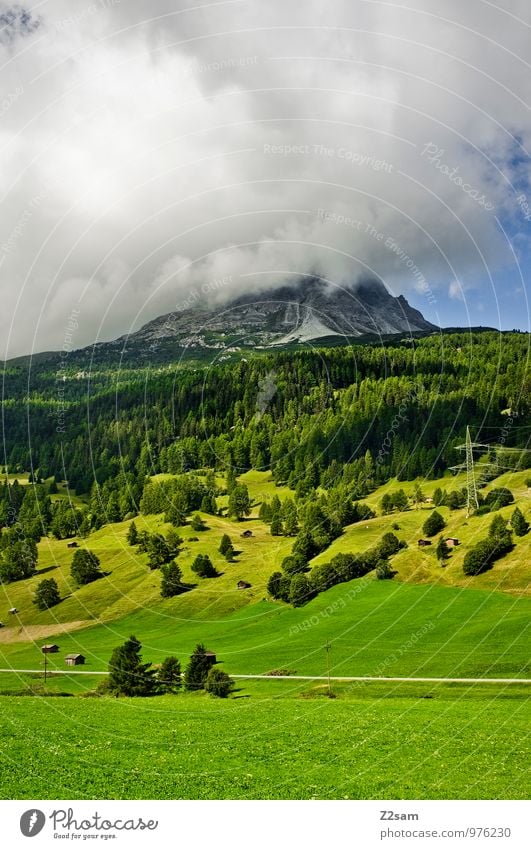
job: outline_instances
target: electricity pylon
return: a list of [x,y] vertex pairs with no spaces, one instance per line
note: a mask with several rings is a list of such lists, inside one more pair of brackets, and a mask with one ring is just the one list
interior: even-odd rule
[[491,446],[484,444],[472,442],[469,428],[467,425],[465,444],[456,446],[456,450],[465,450],[465,463],[450,467],[455,470],[461,470],[466,469],[467,481],[467,509],[466,516],[469,517],[473,511],[477,510],[479,506],[475,473],[474,456],[473,454],[474,450],[480,448],[489,450]]

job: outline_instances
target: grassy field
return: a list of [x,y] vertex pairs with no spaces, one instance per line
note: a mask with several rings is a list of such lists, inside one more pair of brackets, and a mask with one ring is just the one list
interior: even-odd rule
[[340,693],[337,699],[322,698],[318,689],[287,693],[284,682],[267,682],[269,698],[252,685],[242,688],[229,701],[215,700],[202,694],[140,700],[0,697],[2,770],[0,774],[1,798],[147,798],[324,799],[363,798],[441,799],[527,798],[526,743],[525,699],[510,689],[494,694],[483,688],[432,691],[424,694],[390,690],[370,693],[361,689]]

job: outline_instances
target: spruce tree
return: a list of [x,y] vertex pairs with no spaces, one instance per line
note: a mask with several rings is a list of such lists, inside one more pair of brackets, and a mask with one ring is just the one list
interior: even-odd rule
[[164,564],[161,568],[161,573],[162,577],[161,582],[161,596],[164,598],[170,598],[181,594],[185,592],[187,588],[182,584],[182,571],[175,561],[168,564]]
[[156,684],[154,678],[154,672],[151,668],[151,663],[143,663],[141,653],[142,646],[135,636],[131,636],[124,644],[114,649],[109,665],[108,689],[112,693],[119,696],[146,696],[153,695],[156,690]]
[[166,693],[173,693],[180,689],[182,685],[181,674],[181,666],[179,660],[173,656],[168,656],[162,663],[158,671],[157,680],[160,689]]
[[520,509],[516,507],[510,519],[510,523],[512,528],[517,536],[525,536],[529,529],[529,523],[525,519]]
[[134,521],[130,525],[127,534],[127,541],[129,545],[134,546],[138,544],[138,533],[136,525]]
[[184,674],[184,678],[185,688],[191,691],[203,689],[209,672],[214,663],[213,658],[207,654],[204,644],[198,644],[194,650]]

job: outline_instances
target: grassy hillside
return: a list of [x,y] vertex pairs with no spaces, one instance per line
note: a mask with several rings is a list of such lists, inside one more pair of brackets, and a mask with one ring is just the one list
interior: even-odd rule
[[[185,659],[199,640],[211,644],[230,672],[259,673],[285,667],[303,674],[324,674],[324,643],[332,642],[332,668],[337,675],[405,675],[519,677],[526,675],[525,632],[530,601],[521,597],[529,590],[525,579],[530,559],[531,534],[515,540],[515,550],[480,577],[467,578],[461,569],[465,551],[486,534],[491,515],[466,519],[465,511],[440,509],[448,523],[445,532],[461,540],[444,569],[437,562],[434,549],[418,549],[417,541],[431,505],[353,525],[312,563],[324,562],[340,551],[363,551],[376,543],[397,522],[397,535],[409,545],[392,560],[398,575],[393,582],[378,582],[372,574],[326,592],[301,609],[267,601],[266,581],[292,547],[292,539],[273,537],[257,516],[260,501],[277,493],[283,498],[289,491],[276,488],[267,473],[251,472],[242,476],[255,502],[251,518],[238,523],[221,516],[204,516],[209,530],[197,533],[188,526],[179,529],[184,542],[179,559],[185,581],[196,586],[188,593],[166,601],[160,597],[160,572],[149,570],[146,557],[126,542],[129,521],[108,525],[79,542],[98,554],[107,577],[78,589],[68,575],[73,552],[64,540],[45,539],[40,542],[39,573],[33,579],[1,586],[1,618],[6,627],[0,630],[0,665],[32,669],[43,661],[38,648],[44,638],[56,638],[62,653],[50,661],[63,668],[65,652],[79,651],[88,656],[87,670],[105,669],[113,647],[133,632],[143,641],[148,658],[155,661],[172,652]],[[32,603],[34,589],[43,576],[56,578],[64,600],[53,609],[39,612]],[[528,493],[525,481],[529,472],[503,476],[489,486],[509,485],[525,515],[529,518]],[[208,553],[221,574],[219,578],[202,580],[190,568],[196,553]],[[229,563],[217,552],[222,533],[228,533],[237,550],[235,562]],[[366,499],[376,509],[383,494],[399,486],[412,493],[414,484],[390,482]],[[160,515],[136,518],[138,530],[167,530]],[[452,489],[462,484],[460,477],[422,483],[425,494],[430,495],[438,484]],[[240,578],[252,584],[249,590],[237,590]],[[12,605],[19,609],[16,618],[6,614]],[[251,539],[241,537],[243,529],[253,530]],[[514,508],[512,504],[501,512],[508,517]]]

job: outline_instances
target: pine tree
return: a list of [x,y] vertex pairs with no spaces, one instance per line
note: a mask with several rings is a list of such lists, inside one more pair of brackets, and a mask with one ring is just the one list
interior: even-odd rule
[[134,521],[132,521],[129,527],[127,534],[127,541],[130,546],[134,546],[138,544],[138,533],[136,525]]
[[272,536],[281,536],[283,533],[283,527],[281,519],[279,513],[275,513],[271,518],[270,527],[270,532]]
[[156,690],[156,683],[154,679],[154,672],[151,668],[151,663],[143,663],[141,655],[142,644],[132,635],[123,645],[114,649],[109,664],[108,688],[111,693],[120,696],[148,696],[154,694]]
[[228,508],[228,515],[234,517],[239,521],[245,516],[249,515],[251,511],[251,501],[247,487],[238,483],[232,490],[229,497]]
[[224,556],[230,549],[234,550],[233,545],[230,538],[227,534],[223,534],[220,543],[218,550]]
[[184,678],[185,688],[190,691],[203,689],[209,672],[215,661],[212,657],[208,655],[203,644],[198,644],[194,650],[184,674]]
[[438,541],[436,548],[436,552],[437,560],[443,565],[448,558],[450,554],[450,549],[445,539],[441,536]]
[[173,656],[168,656],[163,661],[158,671],[157,678],[157,682],[161,690],[166,693],[174,693],[181,688],[182,684],[181,673],[181,666],[179,660]]
[[175,561],[161,566],[161,595],[164,599],[176,596],[186,592],[187,587],[182,584],[182,571]]
[[529,530],[529,523],[525,519],[520,509],[516,507],[510,519],[510,524],[513,529],[516,536],[525,536]]

